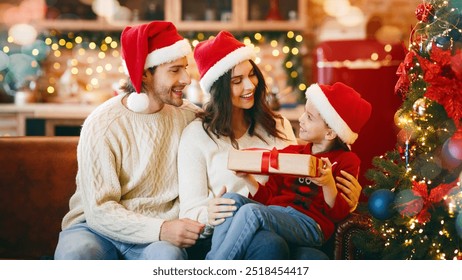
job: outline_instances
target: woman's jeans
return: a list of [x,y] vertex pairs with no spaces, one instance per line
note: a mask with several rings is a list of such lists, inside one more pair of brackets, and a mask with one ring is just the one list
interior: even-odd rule
[[90,229],[86,222],[72,226],[60,232],[57,248],[56,247],[54,258],[58,260],[115,260],[119,259],[132,260],[182,260],[187,259],[187,254],[185,249],[177,247],[166,241],[161,241],[145,244],[132,244],[116,241],[108,238]]
[[245,255],[247,249],[251,243],[256,233],[261,230],[265,230],[273,232],[285,239],[289,244],[297,246],[318,246],[322,245],[323,239],[323,234],[316,222],[311,218],[290,207],[284,207],[271,205],[265,206],[250,199],[234,193],[227,193],[223,197],[230,198],[236,201],[237,210],[232,217],[226,219],[225,222],[215,227],[212,239],[211,251],[207,254],[206,259],[242,259]]

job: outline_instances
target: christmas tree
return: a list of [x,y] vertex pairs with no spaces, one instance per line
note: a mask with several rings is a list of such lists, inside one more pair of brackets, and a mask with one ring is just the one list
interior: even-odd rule
[[403,104],[394,116],[398,134],[396,148],[373,160],[374,168],[367,171],[366,176],[374,183],[363,190],[368,196],[367,210],[372,218],[372,230],[354,238],[354,242],[365,253],[366,258],[381,259],[462,259],[462,121],[462,0],[431,0],[424,1],[417,6],[415,13],[417,20],[411,32],[406,57],[397,70],[399,78],[394,91],[403,98]]

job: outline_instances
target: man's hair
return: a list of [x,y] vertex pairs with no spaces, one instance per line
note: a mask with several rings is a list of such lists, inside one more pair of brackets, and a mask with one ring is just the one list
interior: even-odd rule
[[[136,90],[133,85],[129,76],[126,80],[125,84],[123,84],[120,88],[124,93],[129,94],[133,92],[136,92]],[[154,73],[157,68],[157,66],[154,66],[147,69],[146,70],[150,72],[151,74],[155,74]],[[145,87],[144,83],[142,83],[141,88],[142,89]],[[143,74],[144,76],[144,73]]]
[[[215,81],[210,90],[210,101],[205,104],[203,112],[198,113],[198,117],[201,118],[203,127],[207,134],[212,138],[210,133],[214,134],[218,139],[221,136],[230,138],[233,147],[237,149],[239,148],[237,140],[232,129],[232,112],[231,89],[231,81],[232,69],[231,69]],[[255,102],[252,108],[244,110],[244,118],[250,125],[248,132],[250,136],[256,136],[266,143],[263,137],[255,131],[256,125],[260,125],[266,131],[268,135],[282,139],[287,139],[286,135],[276,128],[276,119],[283,123],[283,119],[279,114],[275,114],[268,106],[267,101],[268,90],[262,73],[256,64],[252,60],[248,60],[252,65],[254,72],[257,77],[258,81],[255,91],[254,98]]]

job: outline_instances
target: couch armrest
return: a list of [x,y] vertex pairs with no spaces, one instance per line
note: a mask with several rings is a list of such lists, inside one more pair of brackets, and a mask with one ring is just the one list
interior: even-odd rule
[[48,258],[53,256],[61,226],[62,219],[69,209],[69,200],[76,188],[77,160],[77,153],[78,137],[66,137],[27,136],[23,137],[0,137],[0,258],[11,259],[35,259]]
[[334,258],[341,260],[348,260],[361,259],[361,252],[357,249],[352,240],[352,236],[362,231],[366,231],[370,229],[371,225],[371,218],[364,214],[356,213],[352,213],[347,219],[338,224],[335,236],[335,241]]

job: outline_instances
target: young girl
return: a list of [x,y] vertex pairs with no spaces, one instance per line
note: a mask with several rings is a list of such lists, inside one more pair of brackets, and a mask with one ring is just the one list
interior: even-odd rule
[[299,120],[300,124],[300,138],[308,142],[308,145],[292,145],[280,151],[286,153],[311,154],[321,159],[324,163],[320,170],[320,177],[301,177],[275,174],[270,176],[268,181],[264,185],[260,183],[251,175],[244,175],[249,187],[251,200],[238,194],[227,193],[224,197],[231,198],[236,201],[236,206],[241,206],[235,214],[216,227],[212,239],[212,249],[207,255],[207,259],[241,259],[253,237],[256,231],[267,230],[274,232],[282,237],[290,244],[301,246],[320,246],[333,234],[336,222],[340,221],[347,217],[350,212],[350,208],[344,197],[339,193],[334,178],[340,175],[341,169],[357,176],[359,171],[360,161],[356,154],[350,151],[350,145],[354,143],[360,130],[370,117],[371,111],[371,105],[366,101],[353,89],[342,83],[337,83],[331,86],[314,84],[307,89],[305,111]]

